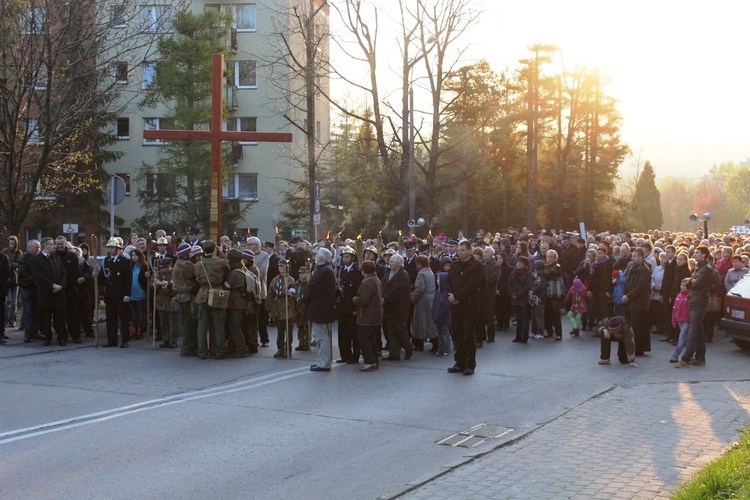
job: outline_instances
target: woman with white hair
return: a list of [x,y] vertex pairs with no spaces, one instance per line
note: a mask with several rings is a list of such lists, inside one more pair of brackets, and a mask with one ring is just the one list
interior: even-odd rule
[[312,323],[312,333],[318,347],[318,362],[310,367],[310,371],[330,371],[332,360],[332,347],[331,340],[332,324],[335,319],[335,309],[336,281],[333,269],[331,265],[331,253],[328,249],[320,248],[315,257],[316,268],[306,288],[306,292],[302,299],[307,306],[305,314],[306,319]]

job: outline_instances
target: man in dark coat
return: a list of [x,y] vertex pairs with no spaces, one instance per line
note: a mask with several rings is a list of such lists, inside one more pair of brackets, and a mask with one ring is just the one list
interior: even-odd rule
[[408,275],[403,266],[404,260],[399,254],[395,254],[390,257],[389,265],[390,269],[386,272],[383,282],[383,319],[386,324],[386,330],[388,337],[389,356],[382,360],[387,361],[399,361],[402,347],[406,350],[405,359],[409,360],[412,356],[412,348],[408,335],[407,326],[411,301],[410,296],[411,283]]
[[5,317],[5,308],[4,306],[5,298],[8,292],[8,284],[10,277],[11,267],[10,260],[6,254],[0,253],[0,299],[3,299],[0,303],[0,344],[6,340],[5,329],[6,324]]
[[673,305],[673,299],[675,295],[673,288],[674,277],[677,271],[676,256],[676,248],[672,245],[667,245],[662,260],[662,266],[664,271],[661,289],[660,293],[662,297],[663,312],[662,316],[663,322],[662,329],[667,335],[666,341],[670,341],[675,337],[675,332],[672,326],[671,321]]
[[632,254],[632,261],[627,271],[622,300],[627,306],[628,318],[633,329],[635,337],[635,351],[637,356],[641,356],[645,352],[650,351],[650,337],[648,316],[650,296],[651,270],[644,260],[645,254],[642,248],[636,248]]
[[31,262],[40,252],[41,248],[39,240],[32,239],[27,242],[27,251],[20,256],[18,260],[19,270],[19,280],[20,294],[22,305],[22,324],[24,328],[24,342],[29,343],[36,340],[45,340],[39,334],[39,322],[38,299],[37,285],[32,273],[32,266]]
[[330,371],[332,360],[331,329],[336,316],[335,307],[336,285],[336,279],[331,263],[331,253],[328,249],[320,248],[315,258],[316,268],[308,284],[302,300],[307,306],[306,311],[306,319],[312,323],[312,333],[317,343],[318,349],[318,362],[310,367],[310,371]]
[[107,244],[108,255],[104,260],[102,267],[102,278],[104,282],[104,299],[106,311],[106,321],[108,341],[103,347],[113,347],[118,345],[117,338],[117,330],[119,323],[121,335],[120,348],[127,348],[129,344],[130,333],[129,326],[129,303],[132,286],[132,266],[130,260],[120,253],[121,245],[116,238],[111,238]]
[[66,273],[67,283],[64,291],[66,298],[66,318],[67,330],[72,342],[79,344],[81,343],[81,327],[79,311],[79,299],[78,295],[79,279],[81,277],[77,255],[68,249],[68,243],[65,236],[58,236],[55,240],[55,253],[59,256]]
[[48,237],[41,240],[41,253],[33,257],[28,264],[37,286],[37,297],[40,314],[40,330],[45,339],[44,346],[50,346],[52,339],[52,328],[53,322],[57,335],[58,345],[63,346],[67,344],[66,313],[66,296],[64,290],[67,284],[67,275],[60,258],[55,252],[55,243],[53,239]]
[[354,364],[358,363],[360,355],[360,349],[357,334],[358,330],[356,316],[357,309],[353,302],[362,280],[362,275],[359,268],[354,260],[356,253],[352,248],[347,246],[341,252],[341,266],[338,277],[338,341],[340,357],[336,362],[341,363]]
[[459,258],[450,269],[446,283],[446,287],[451,308],[452,319],[451,332],[455,348],[455,365],[447,369],[451,373],[462,373],[466,375],[473,375],[476,365],[476,352],[475,329],[477,318],[480,312],[481,286],[483,275],[483,269],[480,263],[473,258],[471,243],[463,240],[458,247]]

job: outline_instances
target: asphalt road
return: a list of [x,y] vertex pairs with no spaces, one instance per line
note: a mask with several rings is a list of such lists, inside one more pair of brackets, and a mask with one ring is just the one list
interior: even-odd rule
[[[382,362],[380,371],[360,373],[355,365],[336,365],[330,373],[308,372],[316,353],[295,353],[293,360],[273,360],[273,346],[248,359],[206,360],[180,357],[175,350],[154,349],[145,341],[133,341],[129,349],[94,349],[91,345],[44,348],[37,344],[22,344],[22,332],[10,331],[12,340],[0,350],[0,498],[15,499],[247,498],[264,499],[391,497],[540,427],[616,386],[684,381],[731,380],[747,377],[750,354],[739,350],[719,332],[707,355],[707,368],[676,370],[667,362],[673,348],[653,337],[651,354],[638,359],[638,369],[619,365],[597,366],[599,341],[588,332],[579,338],[565,337],[562,343],[549,339],[522,345],[511,343],[512,334],[499,332],[497,341],[478,351],[478,367],[474,377],[446,373],[453,359],[417,352],[410,361]],[[469,449],[436,444],[440,440],[483,423],[504,427],[509,432]]]

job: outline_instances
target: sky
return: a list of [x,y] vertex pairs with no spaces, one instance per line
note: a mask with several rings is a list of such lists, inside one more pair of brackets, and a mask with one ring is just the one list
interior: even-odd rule
[[[657,177],[674,176],[697,177],[707,173],[712,165],[730,161],[736,163],[750,159],[750,63],[750,33],[746,25],[750,17],[750,2],[721,0],[709,2],[681,2],[670,0],[512,0],[474,0],[472,7],[481,12],[475,24],[458,42],[468,47],[462,58],[468,64],[485,58],[495,70],[515,69],[528,54],[527,47],[535,42],[559,46],[561,55],[549,67],[549,71],[573,70],[578,66],[595,67],[612,80],[606,91],[618,101],[618,108],[623,118],[622,137],[633,153],[623,167],[648,160],[654,167]],[[386,76],[399,72],[397,36],[388,30],[396,28],[396,9],[397,0],[373,0],[385,8],[380,17],[379,62]],[[332,26],[335,30],[336,14],[332,12]]]

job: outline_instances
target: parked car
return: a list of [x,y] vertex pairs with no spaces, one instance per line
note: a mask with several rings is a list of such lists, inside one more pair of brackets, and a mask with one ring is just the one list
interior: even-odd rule
[[725,305],[724,318],[721,319],[721,328],[733,338],[736,345],[744,350],[750,350],[750,274],[747,274],[726,294]]

